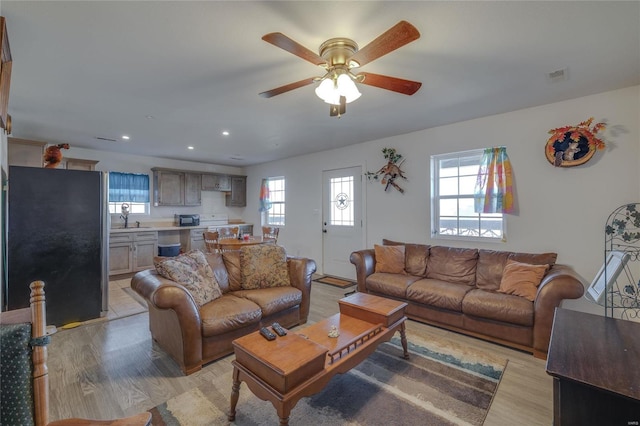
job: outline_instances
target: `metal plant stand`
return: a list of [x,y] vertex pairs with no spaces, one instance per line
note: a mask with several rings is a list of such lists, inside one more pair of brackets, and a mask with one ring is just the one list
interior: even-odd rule
[[615,271],[613,268],[604,267],[604,277],[606,285],[605,303],[605,316],[637,321],[640,317],[640,283],[637,278],[640,274],[640,203],[621,205],[609,215],[605,229],[605,267],[613,255],[624,260]]

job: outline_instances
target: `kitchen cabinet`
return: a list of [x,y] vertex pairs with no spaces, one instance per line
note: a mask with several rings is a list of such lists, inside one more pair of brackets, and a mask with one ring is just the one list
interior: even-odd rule
[[231,207],[246,207],[246,176],[231,176],[231,192],[225,195],[225,205]]
[[197,173],[185,173],[185,180],[184,203],[185,206],[197,206],[201,205],[201,174]]
[[203,233],[207,228],[199,228],[197,229],[192,229],[190,232],[189,250],[195,250],[197,249],[206,252],[204,241]]
[[197,206],[201,205],[201,174],[177,170],[152,168],[154,181],[154,206]]
[[109,250],[109,275],[115,275],[135,272],[154,267],[153,259],[158,254],[158,236],[156,231],[142,231],[140,232],[124,232],[110,233]]
[[154,186],[154,206],[171,206],[184,205],[184,182],[185,176],[184,172],[171,171],[167,170],[153,170]]
[[9,137],[8,140],[8,164],[10,165],[34,167],[43,167],[43,156],[46,145],[46,142],[35,141],[22,139],[13,138]]
[[95,169],[95,165],[100,161],[92,160],[81,159],[69,158],[63,158],[63,163],[65,163],[65,168],[69,170],[77,170],[94,171]]
[[209,191],[219,191],[224,192],[231,191],[231,180],[228,175],[210,174],[202,174],[202,190]]
[[0,126],[4,129],[7,134],[11,134],[11,117],[8,113],[8,104],[12,65],[12,56],[4,17],[0,17],[0,56],[1,60],[0,71]]

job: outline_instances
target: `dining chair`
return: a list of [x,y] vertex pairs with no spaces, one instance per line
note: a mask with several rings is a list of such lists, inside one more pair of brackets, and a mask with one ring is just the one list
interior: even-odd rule
[[220,248],[218,243],[219,235],[218,231],[203,231],[203,235],[205,246],[206,251],[210,253],[215,253],[220,252]]
[[277,244],[277,241],[279,233],[279,228],[277,227],[265,226],[262,227],[262,232],[263,240],[273,240],[273,244]]
[[219,239],[228,239],[237,238],[238,236],[239,231],[239,227],[220,227],[216,229],[219,234]]
[[151,413],[145,412],[125,418],[110,420],[67,419],[48,422],[49,394],[47,359],[47,345],[51,338],[46,332],[46,313],[44,287],[44,281],[33,281],[30,286],[30,307],[0,313],[0,346],[2,354],[0,361],[0,397],[2,401],[2,408],[0,412],[0,424],[12,425],[59,426],[67,425],[80,426],[147,426],[151,424]]

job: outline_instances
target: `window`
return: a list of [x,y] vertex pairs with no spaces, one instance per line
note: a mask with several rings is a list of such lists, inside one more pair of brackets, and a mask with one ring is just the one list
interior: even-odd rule
[[474,208],[474,190],[480,165],[483,155],[483,149],[463,152],[431,156],[432,190],[432,237],[471,239],[476,238],[502,239],[504,234],[503,213],[475,213]]
[[355,220],[354,205],[352,201],[354,190],[354,176],[343,176],[345,177],[330,178],[331,203],[330,214],[330,224],[336,226],[349,226],[353,227],[355,224]]
[[122,204],[129,204],[129,212],[132,214],[149,214],[149,176],[146,174],[140,174],[113,172],[109,172],[109,194],[108,198],[109,212],[113,214],[117,214],[121,213]]
[[271,207],[265,211],[263,221],[265,225],[274,226],[285,226],[285,177],[271,177],[267,179],[268,193],[268,200]]

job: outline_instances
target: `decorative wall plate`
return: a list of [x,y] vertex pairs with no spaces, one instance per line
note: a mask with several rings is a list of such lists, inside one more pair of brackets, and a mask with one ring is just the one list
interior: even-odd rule
[[577,166],[585,163],[592,158],[596,150],[601,150],[605,148],[605,143],[595,135],[600,131],[604,130],[606,126],[605,122],[598,123],[590,127],[593,121],[593,117],[575,126],[567,126],[550,130],[551,137],[548,140],[545,147],[545,154],[548,161],[553,165],[559,167],[568,167]]

